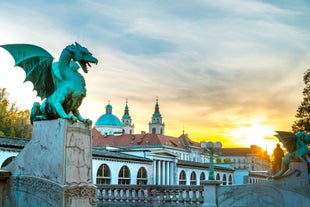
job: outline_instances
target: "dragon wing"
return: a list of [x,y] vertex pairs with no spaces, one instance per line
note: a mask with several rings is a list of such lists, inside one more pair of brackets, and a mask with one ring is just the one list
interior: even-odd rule
[[43,99],[47,97],[53,93],[55,87],[53,81],[53,75],[51,71],[52,63],[53,59],[52,55],[42,48],[34,45],[28,44],[8,44],[6,45],[0,45],[0,46],[8,51],[13,57],[15,61],[15,66],[22,67],[26,74],[26,77],[24,82],[29,81],[33,83],[34,88],[37,92],[37,95]]
[[290,151],[290,153],[295,151],[296,149],[296,139],[297,139],[295,134],[291,132],[281,131],[275,131],[279,134],[275,135],[284,146],[287,150],[289,153]]

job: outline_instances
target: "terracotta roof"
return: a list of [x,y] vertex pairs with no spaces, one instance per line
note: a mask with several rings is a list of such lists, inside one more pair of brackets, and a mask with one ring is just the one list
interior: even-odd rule
[[191,140],[186,134],[182,134],[179,138],[183,145],[190,146],[194,146],[200,148],[201,146],[201,144],[197,142]]
[[130,155],[123,153],[110,151],[102,148],[94,148],[93,147],[92,152],[93,157],[114,158],[112,159],[125,159],[135,161],[142,161],[151,162],[153,161],[147,158],[140,157],[132,155]]
[[101,135],[94,127],[92,130],[92,140],[93,146],[113,146],[117,147],[128,146],[149,146],[147,147],[164,146],[162,145],[168,146],[182,148],[186,149],[188,145],[189,146],[199,147],[201,145],[197,142],[195,142],[189,139],[186,135],[181,135],[179,138],[165,135],[153,134],[146,133],[144,134],[126,134],[118,136],[109,135],[105,136]]
[[222,156],[247,156],[251,155],[262,156],[266,158],[267,159],[269,159],[269,157],[266,150],[265,152],[261,147],[254,145],[252,145],[248,148],[224,148],[220,151],[222,151]]
[[221,156],[248,156],[246,155],[251,154],[251,149],[249,148],[222,148],[221,151]]

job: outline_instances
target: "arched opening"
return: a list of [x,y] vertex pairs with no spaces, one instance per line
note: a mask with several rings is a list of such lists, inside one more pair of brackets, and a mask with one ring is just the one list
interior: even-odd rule
[[15,159],[15,156],[10,156],[12,157],[9,157],[2,163],[1,168],[5,167],[6,166],[10,163]]
[[184,170],[183,169],[180,173],[179,178],[179,185],[186,185],[186,175]]
[[223,180],[223,184],[221,185],[227,185],[227,181],[226,174],[224,174],[223,177],[222,182]]
[[190,176],[190,185],[196,185],[197,184],[196,173],[193,171]]
[[200,182],[205,180],[205,173],[203,171],[200,175]]
[[128,167],[126,166],[122,166],[122,167],[119,172],[118,179],[118,184],[130,184],[130,171]]
[[103,164],[98,168],[96,180],[96,184],[110,184],[111,180],[110,168],[109,168],[107,164]]
[[138,170],[137,179],[137,184],[142,185],[143,185],[147,184],[147,172],[145,168],[143,167],[142,167]]
[[232,185],[232,175],[230,173],[229,177],[229,181],[228,184],[231,185]]

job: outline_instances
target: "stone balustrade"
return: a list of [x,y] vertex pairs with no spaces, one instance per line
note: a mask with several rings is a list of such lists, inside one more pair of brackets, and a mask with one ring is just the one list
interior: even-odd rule
[[126,206],[188,206],[202,206],[203,202],[203,186],[192,186],[150,185],[101,185],[97,185],[97,201],[98,207],[103,206],[120,206],[120,203],[122,203]]

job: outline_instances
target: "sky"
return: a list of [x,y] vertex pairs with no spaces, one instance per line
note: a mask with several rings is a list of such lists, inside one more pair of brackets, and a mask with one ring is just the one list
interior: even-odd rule
[[[153,114],[157,96],[161,113],[166,126],[164,134],[177,137],[184,132],[194,141],[221,141],[224,147],[248,146],[255,144],[271,152],[278,140],[274,137],[275,131],[290,131],[295,118],[297,108],[302,100],[303,74],[310,65],[310,20],[310,1],[303,1],[227,0],[208,1],[198,0],[86,0],[49,1],[28,0],[0,0],[0,45],[16,43],[26,43],[38,45],[50,52],[57,62],[63,48],[70,44],[77,42],[89,49],[100,62],[83,75],[86,80],[87,95],[80,109],[82,115],[95,121],[105,112],[105,107],[109,101],[113,108],[113,114],[121,119],[127,99],[131,117],[135,126],[135,133],[148,130],[148,124]],[[24,82],[25,74],[22,69],[14,66],[14,60],[5,49],[0,48],[0,88],[6,88],[10,95],[9,98],[22,109],[31,109],[33,102],[40,101],[30,82]]]

